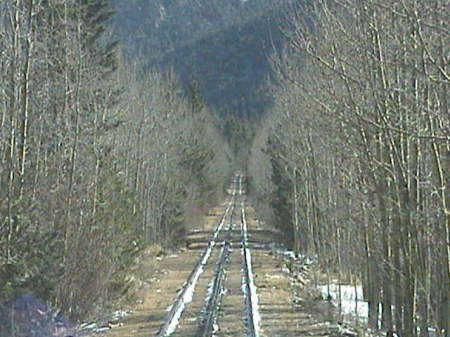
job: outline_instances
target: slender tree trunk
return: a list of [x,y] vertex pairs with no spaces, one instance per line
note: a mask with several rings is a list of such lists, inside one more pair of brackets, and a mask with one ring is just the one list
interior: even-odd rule
[[33,26],[34,8],[35,4],[34,0],[30,0],[28,3],[27,14],[27,26],[28,24],[27,36],[25,40],[24,64],[23,66],[21,80],[22,80],[21,91],[21,104],[20,108],[21,112],[20,129],[19,154],[20,158],[20,163],[19,165],[20,169],[21,183],[20,194],[22,197],[23,190],[27,149],[29,114],[29,87],[31,67],[31,55],[33,51],[33,47],[34,43],[33,38]]
[[296,256],[298,256],[300,252],[299,233],[299,229],[298,208],[298,201],[297,180],[297,169],[298,168],[294,167],[293,171],[293,175],[294,183],[293,181],[294,189],[294,226],[293,230],[294,234],[294,251]]

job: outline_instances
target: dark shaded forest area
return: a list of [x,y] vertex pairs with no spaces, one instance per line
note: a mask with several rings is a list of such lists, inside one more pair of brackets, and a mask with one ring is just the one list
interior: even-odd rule
[[257,119],[270,108],[272,97],[268,92],[270,80],[274,80],[274,73],[270,63],[270,55],[282,49],[286,38],[281,25],[291,2],[286,0],[268,1],[244,1],[238,0],[226,1],[123,1],[117,0],[116,33],[127,47],[126,54],[137,56],[144,67],[153,67],[173,70],[186,89],[192,82],[197,82],[206,102],[224,119],[236,116],[243,119]]

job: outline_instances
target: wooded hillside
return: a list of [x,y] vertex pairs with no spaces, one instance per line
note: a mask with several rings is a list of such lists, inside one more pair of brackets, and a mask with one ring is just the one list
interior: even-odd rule
[[282,0],[270,1],[264,0],[252,1],[232,0],[228,1],[216,0],[189,1],[185,0],[167,1],[142,1],[116,0],[117,16],[115,22],[115,32],[127,47],[127,54],[132,58],[138,57],[146,67],[168,68],[173,69],[185,88],[194,80],[198,82],[200,90],[206,101],[223,120],[235,115],[243,119],[258,119],[270,105],[272,97],[267,91],[269,79],[273,79],[273,73],[268,56],[282,48],[285,38],[280,25],[284,20],[292,0]]

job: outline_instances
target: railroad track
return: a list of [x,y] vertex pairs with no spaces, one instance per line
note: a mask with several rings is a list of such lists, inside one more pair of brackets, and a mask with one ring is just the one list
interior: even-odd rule
[[232,186],[231,199],[200,257],[181,290],[178,294],[166,316],[156,337],[177,336],[187,337],[191,336],[200,337],[221,336],[224,332],[221,328],[227,325],[226,320],[231,316],[231,323],[227,326],[233,326],[240,330],[227,335],[259,337],[259,322],[258,305],[252,270],[250,249],[248,245],[247,225],[245,220],[244,187],[243,176],[237,175],[233,179]]

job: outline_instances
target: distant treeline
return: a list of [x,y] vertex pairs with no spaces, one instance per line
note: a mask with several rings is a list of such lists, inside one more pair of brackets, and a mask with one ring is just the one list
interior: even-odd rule
[[180,78],[184,88],[194,80],[198,82],[200,90],[206,101],[224,119],[231,115],[246,119],[258,119],[270,106],[272,99],[267,90],[269,82],[275,78],[270,62],[270,56],[281,50],[286,40],[282,24],[293,0],[263,0],[253,1],[231,0],[210,0],[190,1],[186,0],[164,1],[116,0],[117,16],[115,20],[115,30],[127,47],[127,54],[132,58],[138,57],[149,67],[157,67],[161,69],[173,69],[176,75]]

